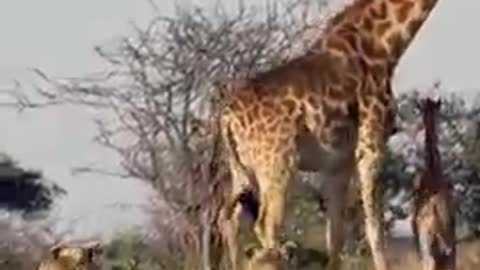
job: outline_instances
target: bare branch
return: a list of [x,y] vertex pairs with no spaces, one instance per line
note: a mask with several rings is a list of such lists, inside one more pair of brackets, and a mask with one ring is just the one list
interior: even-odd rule
[[[12,96],[22,108],[40,108],[53,105],[70,104],[82,106],[97,113],[97,133],[95,141],[117,153],[120,158],[121,171],[115,172],[84,166],[75,168],[72,173],[99,173],[105,175],[136,178],[152,183],[166,207],[175,213],[175,225],[182,224],[183,240],[200,249],[200,221],[205,209],[198,210],[198,206],[219,204],[212,202],[213,189],[219,189],[219,178],[226,182],[222,167],[215,159],[219,159],[209,122],[212,96],[215,90],[213,82],[226,79],[245,78],[283,63],[306,48],[311,42],[310,31],[319,29],[323,17],[317,12],[312,12],[314,5],[321,6],[317,0],[286,0],[282,2],[267,0],[260,8],[247,5],[243,0],[237,0],[238,8],[230,10],[219,0],[211,11],[197,5],[189,9],[177,7],[174,16],[157,15],[144,29],[132,24],[133,36],[119,38],[113,47],[96,46],[95,51],[109,67],[105,71],[76,78],[56,78],[39,69],[31,69],[43,86],[36,86],[33,92],[41,98],[34,99],[26,96]],[[210,218],[216,214],[208,211]]]

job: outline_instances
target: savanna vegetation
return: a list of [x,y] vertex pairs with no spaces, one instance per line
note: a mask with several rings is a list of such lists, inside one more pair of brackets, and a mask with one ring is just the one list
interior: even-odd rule
[[[45,70],[34,70],[42,82],[33,89],[20,85],[10,92],[12,103],[22,110],[40,110],[45,107],[66,104],[78,106],[94,114],[98,133],[94,140],[117,154],[119,159],[118,171],[106,171],[101,167],[76,168],[76,172],[132,177],[150,184],[156,192],[157,202],[150,211],[153,231],[145,235],[130,230],[107,242],[103,270],[215,269],[220,252],[215,218],[222,201],[220,194],[229,188],[229,176],[225,169],[219,145],[211,127],[216,105],[215,83],[226,79],[247,77],[285,62],[304,50],[317,35],[329,15],[323,2],[311,0],[268,1],[256,8],[239,0],[227,5],[222,2],[207,8],[199,6],[178,7],[173,15],[160,14],[160,8],[152,5],[159,13],[147,27],[132,26],[133,33],[116,39],[114,43],[99,45],[94,48],[107,67],[104,71],[74,78],[57,78]],[[468,100],[452,93],[456,89],[443,89],[441,82],[432,82],[432,89],[395,89],[399,104],[398,133],[390,140],[388,156],[383,173],[387,223],[386,232],[392,237],[388,252],[399,269],[414,268],[419,265],[409,238],[397,238],[393,231],[395,221],[404,221],[408,218],[412,195],[412,176],[422,165],[422,123],[413,101],[426,93],[436,93],[444,99],[441,117],[440,140],[444,169],[454,185],[457,210],[459,249],[459,269],[477,269],[480,265],[480,243],[477,239],[480,233],[480,99]],[[286,235],[300,245],[295,261],[303,269],[315,269],[324,262],[324,218],[322,182],[313,181],[314,175],[302,174],[293,186]],[[34,180],[42,177],[41,173],[21,169],[9,158],[0,162],[0,207],[8,212],[23,211],[27,220],[30,213],[46,211],[55,193],[44,191]],[[0,269],[30,269],[51,243],[62,238],[28,224],[21,227],[5,222],[0,225]],[[345,248],[345,269],[369,269],[368,253],[362,235],[361,212],[352,216],[348,242]],[[242,234],[243,241],[253,240],[246,221]],[[34,219],[41,219],[43,215],[34,215]]]

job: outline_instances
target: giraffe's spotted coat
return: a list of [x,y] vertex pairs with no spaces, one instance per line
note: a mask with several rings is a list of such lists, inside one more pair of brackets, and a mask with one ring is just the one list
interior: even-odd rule
[[[285,214],[286,196],[290,179],[295,176],[297,170],[315,171],[327,178],[330,198],[328,207],[327,244],[333,266],[338,259],[338,255],[343,244],[343,214],[345,206],[345,192],[348,188],[350,178],[358,177],[360,183],[366,223],[366,230],[376,270],[387,270],[387,264],[384,254],[384,238],[382,234],[382,205],[378,199],[381,188],[379,176],[382,165],[386,141],[393,131],[396,111],[391,82],[395,66],[437,1],[433,0],[357,0],[329,22],[323,34],[306,54],[267,72],[261,73],[250,79],[227,85],[221,89],[223,105],[220,117],[221,133],[229,153],[229,162],[233,177],[233,186],[230,200],[235,201],[244,187],[255,183],[258,187],[259,210],[254,230],[263,249],[278,249]],[[237,264],[237,245],[238,215],[242,209],[219,215],[225,228],[233,269]]]
[[440,108],[440,102],[435,102],[427,98],[420,107],[422,113],[425,130],[425,144],[424,148],[425,164],[425,168],[418,174],[414,180],[415,191],[412,227],[418,252],[421,258],[425,270],[438,270],[455,269],[456,253],[455,228],[455,207],[451,192],[451,186],[442,171],[441,158],[438,149],[438,138],[436,127],[437,118]]

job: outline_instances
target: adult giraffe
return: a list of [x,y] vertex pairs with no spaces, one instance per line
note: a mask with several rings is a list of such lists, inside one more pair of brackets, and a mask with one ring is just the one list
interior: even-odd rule
[[415,192],[412,225],[417,251],[422,260],[424,270],[455,270],[456,256],[455,221],[455,208],[454,201],[451,194],[452,190],[450,183],[442,171],[441,158],[438,149],[437,119],[441,104],[441,101],[434,101],[427,98],[418,106],[422,113],[423,122],[425,127],[425,138],[424,155],[425,165],[423,170],[417,176],[414,180]]
[[[329,183],[327,242],[331,268],[336,268],[343,241],[343,232],[345,192],[353,175],[359,178],[365,215],[366,231],[376,270],[388,269],[384,253],[383,221],[381,200],[377,199],[380,185],[379,173],[382,167],[386,141],[392,132],[396,108],[390,83],[394,70],[402,55],[438,0],[357,0],[331,19],[320,38],[306,54],[283,65],[240,82],[223,84],[220,91],[221,100],[220,125],[222,137],[229,150],[228,157],[233,180],[231,202],[237,201],[239,196],[250,186],[255,186],[261,203],[254,229],[262,247],[268,249],[279,248],[279,236],[284,222],[286,198],[289,181],[298,169],[319,172]],[[220,216],[229,248],[233,269],[237,264],[237,234],[241,204],[235,204],[230,211],[225,210]]]

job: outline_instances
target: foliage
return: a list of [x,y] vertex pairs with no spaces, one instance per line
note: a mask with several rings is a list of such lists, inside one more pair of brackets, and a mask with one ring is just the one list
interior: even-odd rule
[[0,155],[0,208],[9,212],[16,212],[22,215],[26,218],[33,218],[50,209],[54,199],[57,195],[65,194],[65,190],[54,184],[50,184],[45,180],[40,172],[21,168],[16,161],[5,155]]
[[157,263],[153,256],[147,256],[149,247],[143,240],[142,236],[129,232],[119,233],[112,241],[106,245],[104,256],[104,261],[102,269],[107,270],[117,270],[158,269],[162,269],[159,263]]
[[35,266],[48,249],[52,237],[47,230],[42,230],[41,226],[34,225],[23,220],[20,222],[15,222],[13,218],[5,222],[0,222],[0,270],[21,270],[34,269]]

